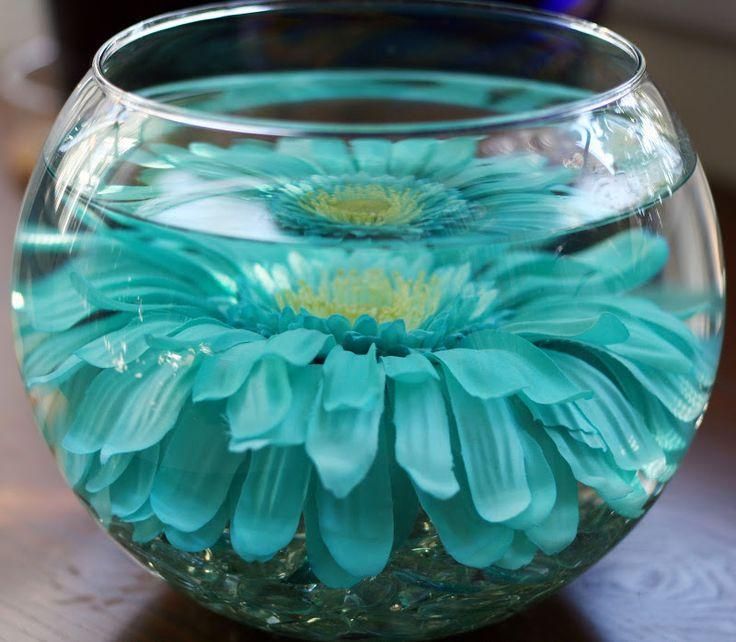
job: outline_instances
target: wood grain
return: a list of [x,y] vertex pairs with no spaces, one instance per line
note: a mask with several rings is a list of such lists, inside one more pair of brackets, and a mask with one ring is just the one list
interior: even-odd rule
[[[0,407],[3,413],[0,435],[0,642],[236,642],[274,639],[216,616],[179,595],[135,564],[96,526],[65,487],[39,435],[35,431],[14,362],[7,315],[0,312]],[[733,425],[736,390],[736,350],[730,333],[727,337],[725,355],[710,412],[682,468],[655,507],[629,537],[590,571],[552,598],[499,625],[461,638],[465,642],[527,642],[536,640],[574,642],[699,642],[736,640],[736,431]],[[18,196],[0,177],[0,255],[4,257],[0,271],[0,283],[7,283],[13,230],[17,214]],[[718,197],[727,249],[736,245],[736,193],[721,192]],[[0,310],[7,310],[7,290],[2,287]]]

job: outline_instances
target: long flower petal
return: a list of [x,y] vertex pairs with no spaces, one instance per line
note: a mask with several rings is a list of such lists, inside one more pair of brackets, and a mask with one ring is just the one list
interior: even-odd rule
[[521,337],[505,332],[487,330],[474,333],[465,338],[462,345],[479,350],[498,350],[506,352],[515,362],[516,370],[522,373],[527,385],[522,389],[522,395],[534,402],[541,404],[554,404],[590,396],[590,391],[574,385],[547,355],[544,351]]
[[383,410],[383,395],[370,409],[346,409],[329,412],[319,405],[316,409],[310,421],[307,434],[306,449],[318,472],[322,484],[339,499],[349,494],[365,477],[373,462],[378,448],[379,426]]
[[313,572],[319,580],[328,587],[333,589],[350,588],[359,582],[362,578],[349,573],[336,562],[323,540],[320,528],[317,504],[314,494],[315,482],[309,490],[304,512],[307,552],[308,559]]
[[519,361],[514,355],[502,350],[483,350],[458,348],[450,350],[434,352],[433,356],[440,361],[451,376],[470,395],[483,399],[505,397],[518,392],[527,386],[528,382],[519,368]]
[[393,386],[394,398],[394,421],[396,428],[395,457],[397,461],[409,474],[416,485],[426,492],[440,499],[446,499],[458,492],[459,486],[453,471],[454,464],[451,447],[449,426],[445,404],[440,384],[432,378],[420,383],[405,383],[401,381],[395,381]]
[[41,342],[21,358],[23,373],[30,387],[35,385],[38,379],[42,377],[47,381],[53,379],[53,373],[73,355],[79,349],[101,336],[117,330],[126,324],[126,315],[115,314],[99,319],[95,319],[65,331],[47,336]]
[[160,362],[154,356],[143,358],[123,372],[111,368],[100,372],[91,383],[76,413],[75,419],[63,441],[64,447],[73,452],[88,453],[101,450],[101,461],[106,461],[111,455],[142,450],[160,441],[174,427],[185,400],[191,389],[194,370],[191,363],[177,355],[172,355],[171,359]]
[[266,432],[280,423],[287,415],[292,403],[292,392],[286,364],[280,358],[268,356],[262,359],[254,366],[244,386],[227,401],[227,412],[232,437],[235,442]]
[[256,450],[268,445],[275,446],[290,446],[304,444],[306,438],[308,425],[319,403],[322,374],[322,367],[317,365],[311,365],[301,368],[289,368],[289,383],[291,390],[291,404],[287,413],[281,422],[275,426],[262,432],[245,437],[231,436],[230,449],[234,451]]
[[329,345],[334,345],[334,338],[319,331],[300,328],[275,335],[269,339],[265,347],[266,353],[276,355],[294,366],[305,366],[309,364]]
[[522,531],[516,531],[511,545],[502,558],[494,563],[499,567],[510,570],[517,570],[529,564],[533,559],[538,548],[528,538]]
[[186,532],[180,531],[170,526],[165,527],[164,532],[168,541],[176,548],[185,552],[197,552],[202,551],[215,545],[221,537],[229,519],[229,508],[225,502],[213,518],[201,528],[192,532]]
[[109,486],[110,499],[112,514],[117,517],[124,518],[140,509],[149,499],[155,476],[158,468],[160,451],[159,443],[143,451],[135,454],[132,460],[123,473],[114,483]]
[[419,383],[424,381],[429,378],[439,380],[439,375],[430,361],[425,357],[418,353],[411,353],[404,357],[383,356],[381,360],[387,377],[403,383]]
[[478,514],[465,484],[461,484],[461,491],[448,500],[439,500],[417,488],[417,494],[423,508],[436,528],[445,550],[457,561],[461,564],[475,568],[486,568],[502,557],[512,542],[514,531],[506,526],[489,523]]
[[614,510],[627,517],[639,517],[648,498],[635,474],[621,470],[615,463],[609,454],[588,447],[571,437],[566,430],[547,428],[547,432],[554,442],[560,454],[569,465],[576,479],[582,483],[595,489]]
[[155,315],[142,321],[138,318],[134,319],[124,327],[118,330],[100,335],[97,339],[87,344],[75,352],[76,356],[93,366],[101,368],[121,368],[125,365],[137,359],[150,348],[146,340],[148,334],[167,334],[181,324],[181,318]]
[[323,366],[324,380],[324,388],[323,407],[327,411],[356,408],[369,408],[376,404],[378,398],[383,396],[385,377],[382,365],[376,360],[376,349],[373,343],[367,355],[359,355],[346,351],[340,345],[331,350]]
[[534,438],[541,448],[552,470],[557,490],[555,503],[548,517],[526,531],[527,537],[546,554],[551,555],[556,554],[571,544],[577,536],[579,521],[578,484],[569,466],[560,455],[551,439],[540,429],[536,428],[532,431]]
[[196,376],[193,387],[193,400],[197,402],[206,400],[223,399],[233,395],[244,384],[256,362],[262,357],[265,346],[265,341],[254,341],[235,345],[223,352],[205,357]]
[[362,577],[377,575],[385,567],[392,549],[394,536],[392,496],[386,445],[380,447],[368,474],[348,495],[338,499],[333,493],[321,486],[315,489],[322,537],[334,560],[351,575]]
[[481,517],[491,522],[502,522],[517,516],[529,506],[531,497],[524,460],[524,452],[519,432],[517,415],[513,408],[511,400],[507,398],[480,400],[467,394],[463,387],[452,378],[447,377],[447,386],[457,427],[463,461],[467,474],[469,487],[475,507]]
[[86,483],[85,488],[88,492],[95,493],[100,491],[114,483],[125,471],[136,453],[124,453],[109,458],[105,464],[99,464],[91,473]]
[[[656,466],[664,465],[664,454],[649,429],[644,418],[606,375],[582,360],[569,355],[550,351],[550,355],[571,380],[591,388],[595,396],[590,399],[577,400],[574,404],[582,415],[581,419],[588,422],[602,437],[617,464],[626,470],[639,470],[649,466]],[[553,408],[548,408],[541,411],[550,410],[554,416]]]
[[560,314],[554,314],[547,310],[534,310],[532,314],[525,314],[515,315],[510,323],[503,325],[503,331],[520,335],[530,341],[548,340],[552,339],[573,341],[601,345],[608,345],[614,343],[620,343],[628,339],[629,333],[623,322],[615,315],[605,311],[589,316],[580,316],[579,312],[571,309],[568,301],[568,308]]
[[311,464],[301,446],[283,448],[267,447],[252,453],[248,470],[232,520],[230,537],[233,547],[238,554],[246,560],[271,557],[292,540],[297,529],[310,479]]
[[525,467],[531,495],[531,502],[525,510],[516,516],[505,522],[506,525],[517,530],[523,530],[539,524],[549,516],[555,504],[557,497],[557,484],[553,472],[536,440],[528,432],[521,430],[520,435],[524,451]]
[[395,457],[389,455],[389,464],[391,480],[393,507],[394,533],[394,549],[400,548],[406,541],[412,532],[416,523],[419,512],[419,502],[413,485],[408,475],[396,462]]
[[168,444],[155,479],[151,495],[151,504],[156,514],[164,523],[184,532],[193,532],[205,526],[216,514],[226,498],[235,473],[245,456],[228,452],[227,430],[216,407],[198,404],[185,409]]

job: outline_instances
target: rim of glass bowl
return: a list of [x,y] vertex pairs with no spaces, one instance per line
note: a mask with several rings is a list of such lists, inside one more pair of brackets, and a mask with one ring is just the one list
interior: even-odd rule
[[330,3],[331,8],[358,9],[403,8],[411,6],[433,10],[467,8],[527,21],[532,24],[562,28],[599,39],[628,54],[636,66],[633,74],[624,81],[608,89],[558,105],[515,113],[433,122],[422,121],[392,124],[351,124],[279,120],[209,113],[165,103],[119,87],[106,76],[103,65],[124,47],[151,34],[209,20],[260,13],[287,11],[294,8],[317,11],[325,7],[324,0],[246,0],[238,2],[216,3],[163,14],[140,22],[112,37],[95,54],[92,67],[94,77],[104,92],[117,101],[160,118],[187,125],[242,134],[277,136],[341,135],[345,136],[447,133],[486,131],[503,127],[532,125],[588,113],[615,102],[631,92],[641,84],[646,74],[646,60],[640,49],[630,41],[617,33],[595,23],[563,14],[537,10],[505,3],[474,0],[342,0]]

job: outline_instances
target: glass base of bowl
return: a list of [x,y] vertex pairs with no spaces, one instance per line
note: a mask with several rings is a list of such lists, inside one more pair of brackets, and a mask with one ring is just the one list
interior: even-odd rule
[[380,575],[365,580],[350,589],[333,589],[323,586],[312,573],[306,554],[305,538],[301,530],[291,544],[267,563],[246,563],[235,554],[225,534],[217,545],[200,553],[186,553],[175,548],[162,536],[142,545],[134,542],[130,525],[114,521],[109,530],[115,539],[148,569],[211,610],[245,624],[277,634],[314,640],[367,639],[422,640],[444,637],[483,627],[512,615],[571,581],[611,549],[638,521],[618,516],[589,492],[582,491],[579,535],[568,548],[552,557],[539,553],[531,564],[515,571],[493,567],[481,570],[461,566],[446,553],[431,522],[421,516],[408,543],[392,555],[389,565]]

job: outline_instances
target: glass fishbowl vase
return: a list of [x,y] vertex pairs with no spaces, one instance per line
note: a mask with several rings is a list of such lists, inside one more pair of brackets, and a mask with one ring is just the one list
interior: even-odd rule
[[611,549],[645,513],[676,470],[700,423],[715,376],[723,326],[723,264],[717,222],[706,179],[685,132],[648,76],[642,54],[624,38],[588,22],[483,1],[229,3],[159,17],[125,31],[105,45],[57,120],[29,186],[16,239],[12,300],[18,357],[37,423],[67,482],[109,534],[146,567],[208,608],[264,630],[308,639],[424,639],[451,635],[500,620],[567,583]]

